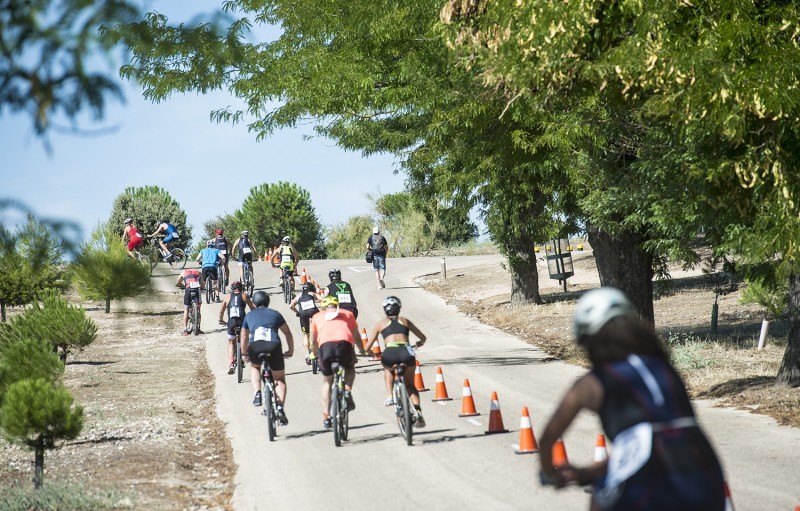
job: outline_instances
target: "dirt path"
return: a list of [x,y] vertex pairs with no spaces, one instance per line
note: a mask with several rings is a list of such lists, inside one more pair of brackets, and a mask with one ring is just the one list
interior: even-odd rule
[[[134,300],[112,303],[112,314],[105,314],[100,304],[83,304],[98,327],[98,339],[84,351],[69,356],[64,379],[76,402],[84,407],[84,427],[80,437],[45,455],[45,482],[61,481],[80,484],[88,490],[96,489],[113,492],[116,507],[149,510],[230,509],[234,470],[230,446],[214,410],[213,384],[206,361],[203,337],[183,337],[179,335],[181,318],[180,293],[157,290]],[[16,483],[27,485],[32,478],[33,453],[0,440],[0,487]],[[158,289],[167,289],[176,276],[170,273],[153,278]]]

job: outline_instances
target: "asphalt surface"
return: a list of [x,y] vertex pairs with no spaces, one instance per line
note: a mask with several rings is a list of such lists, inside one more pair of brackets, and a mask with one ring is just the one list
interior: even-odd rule
[[[273,307],[284,315],[295,337],[295,355],[286,361],[288,394],[285,408],[290,424],[279,428],[276,442],[268,442],[266,418],[251,404],[253,393],[248,373],[241,385],[227,371],[226,334],[217,323],[219,304],[202,305],[207,358],[216,379],[217,412],[225,425],[238,467],[233,505],[236,510],[295,509],[319,509],[332,506],[350,509],[587,509],[589,496],[579,487],[557,491],[538,484],[538,454],[515,455],[522,406],[528,406],[537,438],[564,391],[584,370],[552,359],[521,340],[467,317],[438,297],[421,290],[414,278],[440,271],[441,258],[389,259],[385,289],[378,289],[371,266],[360,260],[300,262],[311,278],[325,286],[330,268],[341,268],[343,279],[352,285],[359,308],[359,327],[369,330],[383,315],[381,300],[392,293],[403,301],[402,314],[413,320],[428,337],[426,345],[417,351],[425,384],[432,391],[420,393],[427,426],[415,433],[413,446],[407,446],[400,434],[391,408],[382,406],[386,394],[380,362],[360,359],[353,394],[358,408],[350,416],[350,436],[342,447],[334,447],[333,434],[322,429],[321,375],[313,375],[305,364],[299,322],[283,302],[278,285],[278,272],[263,262],[255,263],[255,286],[270,293]],[[713,408],[709,402],[695,402],[700,422],[721,457],[736,510],[791,510],[800,496],[800,429],[780,427],[770,418],[741,411]],[[602,431],[598,420],[590,414],[581,414],[564,437],[569,460],[579,465],[592,462],[596,435]],[[490,394],[497,391],[507,434],[485,435],[489,418]],[[500,260],[498,256],[447,257],[448,276],[481,262]],[[479,417],[460,418],[464,379],[469,379]],[[436,367],[441,368],[451,401],[433,403]]]

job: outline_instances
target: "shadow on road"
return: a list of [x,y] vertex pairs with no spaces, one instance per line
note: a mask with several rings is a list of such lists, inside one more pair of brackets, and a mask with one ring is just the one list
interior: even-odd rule
[[434,366],[460,365],[479,366],[513,366],[542,364],[559,360],[558,358],[546,356],[544,353],[540,352],[538,358],[517,356],[500,357],[486,356],[461,357],[452,360],[438,361],[429,361],[424,364],[429,367]]
[[97,366],[113,364],[117,363],[119,361],[68,361],[65,365],[84,365]]

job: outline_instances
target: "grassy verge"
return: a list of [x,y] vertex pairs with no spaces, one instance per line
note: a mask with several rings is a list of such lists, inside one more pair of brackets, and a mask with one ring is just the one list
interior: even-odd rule
[[112,492],[100,493],[96,490],[88,491],[80,485],[56,484],[45,484],[38,490],[34,490],[32,486],[26,486],[16,485],[0,491],[0,511],[27,511],[31,510],[44,511],[91,511],[118,508],[116,509],[133,508],[133,502],[130,497]]

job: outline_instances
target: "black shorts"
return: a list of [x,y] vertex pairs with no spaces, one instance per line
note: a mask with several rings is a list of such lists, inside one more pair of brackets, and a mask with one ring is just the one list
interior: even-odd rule
[[305,315],[301,314],[299,318],[301,330],[302,333],[306,334],[310,332],[310,321],[313,316],[314,315]]
[[216,266],[212,266],[214,267],[203,267],[202,270],[202,276],[204,280],[209,278],[209,274],[211,276],[212,280],[217,280],[218,278],[218,274]]
[[402,363],[409,367],[416,367],[416,358],[408,350],[407,345],[404,346],[390,347],[384,350],[381,356],[381,362],[384,367],[390,369],[395,365]]
[[184,292],[184,304],[187,308],[191,305],[192,301],[199,304],[201,303],[201,288],[189,288],[187,287]]
[[319,364],[321,372],[325,376],[331,376],[333,373],[331,367],[332,362],[338,361],[340,365],[346,368],[353,368],[355,364],[355,355],[353,345],[346,341],[330,341],[319,346]]
[[241,262],[252,262],[253,258],[252,253],[245,254],[241,254],[241,252],[240,251],[238,261]]
[[243,322],[243,318],[229,318],[227,325],[227,332],[229,337],[234,337],[238,334],[233,329],[237,327],[241,328]]
[[261,353],[268,353],[268,359],[269,365],[272,371],[283,371],[285,366],[282,349],[281,341],[272,340],[274,341],[256,341],[248,345],[248,356],[251,363],[260,366],[258,355]]

